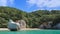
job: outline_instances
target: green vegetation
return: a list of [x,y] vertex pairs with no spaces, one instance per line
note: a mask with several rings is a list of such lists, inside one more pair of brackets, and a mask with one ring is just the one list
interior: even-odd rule
[[8,20],[11,19],[13,20],[18,19],[22,19],[24,15],[25,17],[26,15],[26,13],[21,10],[15,8],[7,7],[0,7],[0,27],[7,27]]
[[39,10],[32,12],[28,13],[24,11],[14,8],[10,7],[0,7],[0,28],[2,28],[3,26],[3,28],[7,27],[8,20],[11,19],[13,20],[18,19],[22,19],[26,21],[27,27],[33,28],[38,27],[43,23],[46,22],[47,23],[51,21],[52,22],[52,26],[53,26],[60,22],[60,10],[50,10],[52,11],[44,10]]

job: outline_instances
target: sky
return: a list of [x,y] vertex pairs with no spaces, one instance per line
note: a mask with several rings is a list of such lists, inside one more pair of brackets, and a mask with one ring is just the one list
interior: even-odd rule
[[30,12],[38,10],[60,10],[60,0],[0,0],[0,6],[7,6],[16,8],[27,12]]

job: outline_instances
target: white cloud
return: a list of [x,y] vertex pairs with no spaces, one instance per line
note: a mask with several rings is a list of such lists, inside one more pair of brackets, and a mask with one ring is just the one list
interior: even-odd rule
[[52,6],[52,8],[56,7],[60,7],[60,0],[29,0],[25,1],[28,2],[26,3],[32,6],[36,5],[38,7],[47,7],[51,8]]
[[16,0],[9,0],[10,2],[10,4],[14,4],[14,1]]
[[[14,2],[14,0],[0,0],[0,6],[5,6],[12,5]],[[9,3],[10,3],[10,4],[9,5]]]
[[6,6],[7,4],[7,0],[0,0],[0,6]]

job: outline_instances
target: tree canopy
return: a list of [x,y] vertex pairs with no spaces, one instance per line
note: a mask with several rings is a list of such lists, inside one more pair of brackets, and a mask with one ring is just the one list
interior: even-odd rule
[[17,19],[21,20],[22,19],[26,21],[27,27],[35,28],[36,27],[40,27],[38,26],[45,22],[50,22],[51,21],[53,26],[54,25],[55,25],[60,22],[60,10],[50,10],[52,11],[44,10],[37,10],[33,12],[28,13],[22,10],[16,9],[17,8],[7,7],[0,7],[0,27],[4,27],[2,28],[7,27],[8,20],[10,19],[14,20]]

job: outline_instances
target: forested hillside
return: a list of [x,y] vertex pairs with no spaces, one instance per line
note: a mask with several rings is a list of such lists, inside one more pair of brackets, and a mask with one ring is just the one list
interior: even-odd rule
[[13,20],[18,19],[22,19],[23,17],[21,16],[26,16],[26,12],[24,12],[21,10],[15,8],[7,7],[0,7],[0,27],[7,27],[8,20],[11,19]]
[[55,25],[60,22],[60,10],[50,10],[52,11],[44,10],[37,10],[33,12],[28,13],[24,11],[14,8],[10,7],[0,7],[0,27],[4,27],[2,28],[7,27],[7,24],[9,19],[15,20],[16,19],[20,19],[18,20],[22,19],[26,21],[27,27],[36,28],[34,27],[39,27],[42,23],[47,22],[45,23],[52,22],[52,26]]

